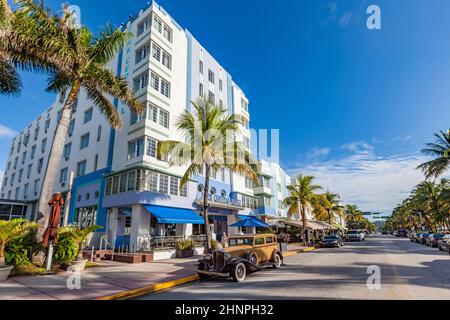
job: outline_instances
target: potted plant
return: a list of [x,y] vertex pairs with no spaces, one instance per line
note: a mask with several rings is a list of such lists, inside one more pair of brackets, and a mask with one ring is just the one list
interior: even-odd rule
[[182,240],[177,243],[177,247],[176,254],[177,258],[182,258],[193,257],[195,253],[194,251],[195,247],[195,244],[193,240]]
[[82,250],[83,248],[83,244],[89,235],[102,227],[96,226],[89,226],[88,228],[82,229],[78,227],[68,227],[61,230],[61,233],[65,235],[69,238],[73,239],[78,249],[77,252],[76,258],[71,264],[71,271],[84,271],[85,267],[88,260],[83,259],[83,254]]
[[0,221],[0,281],[6,280],[14,267],[6,265],[5,260],[5,249],[7,244],[14,239],[22,236],[32,229],[36,227],[36,224],[22,219],[16,219],[9,221]]

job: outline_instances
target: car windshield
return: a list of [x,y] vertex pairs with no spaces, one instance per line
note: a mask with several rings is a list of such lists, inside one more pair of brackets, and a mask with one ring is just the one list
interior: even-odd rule
[[233,239],[229,239],[229,246],[249,245],[253,245],[253,238],[231,238]]
[[325,235],[324,240],[336,240],[339,238],[336,236],[326,236]]
[[357,231],[350,231],[346,234],[358,234],[361,232]]

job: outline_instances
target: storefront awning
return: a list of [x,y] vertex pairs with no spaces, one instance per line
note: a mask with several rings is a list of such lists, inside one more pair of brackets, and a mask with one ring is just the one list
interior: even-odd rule
[[245,217],[240,221],[234,224],[230,225],[230,227],[247,227],[266,228],[270,228],[271,226],[262,221],[255,217]]
[[145,209],[150,212],[153,216],[157,218],[159,224],[192,224],[201,225],[205,224],[204,219],[200,216],[193,210],[177,208],[164,207],[149,205],[144,205]]
[[[317,222],[313,221],[307,221],[306,224],[306,228],[312,230],[327,230],[327,228],[323,225]],[[282,223],[286,225],[295,227],[299,228],[303,228],[303,222],[299,220],[295,220],[297,221],[283,221]]]

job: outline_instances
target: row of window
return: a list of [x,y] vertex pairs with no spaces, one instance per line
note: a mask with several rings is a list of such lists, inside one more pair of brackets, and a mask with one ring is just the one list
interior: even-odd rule
[[159,141],[153,138],[147,136],[147,137],[138,138],[132,141],[128,142],[128,152],[127,159],[130,160],[141,157],[145,154],[150,157],[157,159],[161,161],[167,161],[167,159],[165,158],[158,157],[157,152]]
[[[212,84],[214,85],[215,83],[215,75],[213,71],[209,69],[208,70],[208,81]],[[204,66],[202,61],[200,59],[199,62],[199,73],[203,75],[204,73]],[[221,79],[219,79],[219,90],[222,91],[223,89],[223,83]]]
[[172,43],[173,39],[173,32],[171,28],[165,23],[154,13],[152,13],[152,15],[148,17],[142,22],[137,26],[137,36],[139,36],[151,28],[152,24],[154,29],[154,30],[163,35],[164,38],[171,43]]
[[[151,88],[152,88],[168,98],[170,98],[171,92],[171,86],[170,82],[163,78],[153,71],[150,71],[150,83]],[[134,79],[133,84],[134,91],[136,92],[147,88],[149,84],[149,73],[147,71]]]
[[188,196],[188,192],[187,185],[184,185],[180,190],[180,178],[145,169],[138,169],[140,170],[135,170],[113,176],[106,179],[105,195],[107,196],[122,193],[136,191],[149,191],[168,195],[186,197]]
[[168,129],[169,127],[170,116],[169,112],[161,108],[150,102],[148,102],[144,115],[139,115],[132,112],[130,120],[130,125],[135,125],[133,124],[139,123],[145,119],[147,119]]
[[162,49],[159,45],[152,41],[150,46],[150,42],[146,44],[142,47],[136,51],[136,55],[135,62],[137,64],[146,59],[150,56],[154,58],[155,60],[159,62],[168,69],[171,70],[172,66],[172,57],[166,50]]

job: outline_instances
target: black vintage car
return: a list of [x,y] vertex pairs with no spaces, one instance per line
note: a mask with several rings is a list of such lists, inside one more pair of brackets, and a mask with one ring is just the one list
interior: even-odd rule
[[341,237],[337,235],[328,235],[330,236],[325,236],[319,243],[321,247],[334,247],[339,248],[342,246],[344,246],[344,243]]

